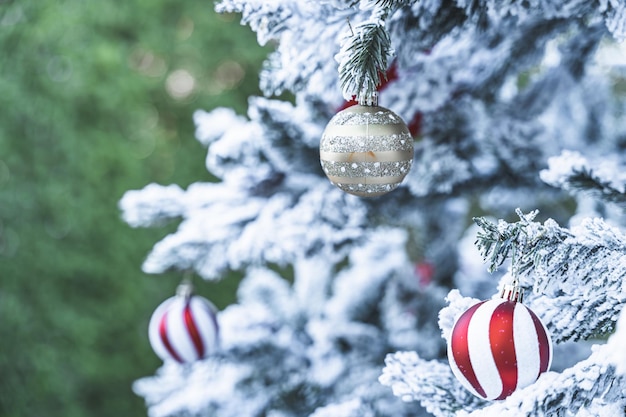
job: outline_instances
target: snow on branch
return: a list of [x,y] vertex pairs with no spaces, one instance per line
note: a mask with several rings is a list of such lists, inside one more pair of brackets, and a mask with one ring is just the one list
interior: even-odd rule
[[[481,191],[495,182],[519,187],[539,185],[536,173],[544,164],[547,157],[561,151],[562,143],[553,139],[567,126],[578,132],[584,131],[592,115],[576,113],[576,117],[561,111],[556,118],[551,114],[572,102],[571,92],[576,90],[574,72],[579,77],[585,73],[586,60],[599,40],[597,27],[575,28],[567,19],[548,20],[537,20],[518,25],[510,21],[490,30],[471,30],[450,34],[439,41],[428,54],[405,50],[405,45],[398,46],[398,61],[402,61],[404,54],[409,53],[414,66],[410,73],[416,75],[411,83],[392,85],[384,94],[394,94],[391,101],[396,107],[418,107],[422,113],[421,140],[416,143],[414,167],[407,177],[407,184],[413,195],[420,196],[437,193],[449,194]],[[545,53],[545,46],[561,33],[570,30],[575,34],[566,40],[561,39],[560,65],[542,68],[541,60]],[[536,71],[524,88],[516,87],[525,74]],[[494,100],[499,95],[506,100]],[[516,36],[505,35],[514,31]],[[402,99],[408,94],[409,100]]]
[[568,191],[573,194],[580,193],[589,193],[595,198],[603,201],[622,205],[626,205],[626,192],[624,188],[626,181],[623,168],[617,162],[603,158],[601,166],[593,167],[589,161],[578,152],[563,151],[560,156],[548,158],[548,169],[540,171],[540,178],[548,184]]
[[[329,184],[323,183],[315,185],[298,198],[294,198],[285,193],[277,193],[268,198],[249,195],[245,190],[229,182],[219,183],[195,183],[184,194],[185,210],[180,213],[183,219],[176,232],[166,237],[156,244],[144,263],[143,270],[148,273],[162,273],[172,269],[183,270],[192,269],[205,279],[218,279],[227,271],[241,268],[246,265],[272,262],[282,265],[293,260],[298,256],[324,253],[329,263],[337,262],[345,256],[346,247],[362,238],[365,219],[364,207],[358,199],[351,198]],[[149,195],[155,203],[167,198],[153,195],[151,187],[131,194],[128,198],[141,202]],[[137,210],[131,207],[130,201],[126,201],[130,215]],[[142,221],[149,224],[152,218],[148,216]]]
[[183,200],[184,192],[178,185],[161,186],[157,184],[150,184],[141,191],[132,190],[125,193],[118,204],[121,211],[123,220],[133,227],[144,227],[160,225],[169,220],[180,216],[185,210],[185,205]]
[[476,397],[463,388],[456,379],[447,363],[435,360],[428,361],[421,358],[414,352],[399,352],[387,355],[383,372],[379,379],[382,384],[391,387],[394,394],[404,401],[419,401],[424,408],[436,417],[447,417],[456,415],[460,410],[472,410],[485,405],[485,402]]
[[[479,410],[463,415],[469,417],[487,417],[496,415],[504,417],[531,416],[554,416],[585,415],[581,410],[601,404],[600,409],[604,411],[593,415],[612,416],[622,415],[626,402],[624,398],[624,378],[616,376],[615,367],[606,362],[606,346],[595,346],[594,353],[587,359],[560,373],[549,372],[540,376],[536,383],[524,389],[515,392],[504,401],[494,402],[490,405]],[[621,409],[621,414],[605,413],[609,410],[614,410],[616,403]]]
[[366,408],[360,399],[357,398],[336,404],[333,404],[316,409],[314,413],[308,417],[334,417],[338,416],[347,417],[374,417],[375,415],[373,410]]
[[354,249],[349,256],[350,266],[337,274],[333,281],[333,295],[329,298],[326,308],[326,316],[337,319],[365,321],[373,309],[380,303],[381,295],[385,290],[386,283],[396,274],[407,273],[406,269],[411,267],[405,251],[407,235],[405,230],[382,227],[369,233],[366,237],[363,245]]
[[216,11],[219,13],[241,13],[242,17],[241,24],[248,24],[253,31],[257,33],[258,44],[263,45],[272,40],[278,39],[281,33],[288,27],[287,22],[293,15],[291,8],[280,2],[262,1],[223,0],[216,5]]
[[[585,0],[534,0],[521,2],[517,1],[510,1],[488,0],[483,3],[485,3],[491,16],[496,16],[502,18],[507,16],[517,16],[521,21],[541,14],[545,19],[550,19],[574,16],[580,16],[590,12],[595,7],[594,2],[590,2]],[[467,3],[472,6],[472,1]]]
[[602,0],[598,2],[599,4],[599,10],[603,13],[606,26],[609,31],[617,41],[622,41],[626,39],[626,6],[622,1],[616,0]]
[[[533,416],[549,416],[587,415],[577,413],[593,407],[604,411],[599,414],[588,415],[622,416],[626,402],[624,398],[624,377],[616,374],[615,367],[606,360],[607,346],[596,346],[593,355],[561,373],[549,372],[541,375],[537,382],[514,393],[503,401],[486,402],[472,395],[460,385],[445,362],[423,360],[415,352],[400,352],[387,356],[380,382],[391,387],[395,395],[406,401],[417,401],[436,417],[488,417],[496,415],[504,417]],[[606,411],[619,410],[619,414]]]
[[607,360],[616,367],[617,374],[623,377],[626,377],[626,354],[623,347],[626,346],[626,310],[623,310],[618,321],[615,333],[610,337],[607,343],[607,349],[605,353],[607,354]]
[[542,318],[551,332],[554,342],[585,339],[613,331],[618,316],[626,301],[626,237],[618,230],[608,225],[602,219],[587,219],[578,226],[569,230],[562,228],[550,219],[541,224],[533,221],[537,211],[524,215],[518,210],[520,222],[508,223],[502,220],[495,224],[483,218],[476,218],[475,222],[483,229],[477,236],[477,244],[491,271],[496,269],[510,257],[513,271],[517,271],[521,286],[526,289],[526,300]]

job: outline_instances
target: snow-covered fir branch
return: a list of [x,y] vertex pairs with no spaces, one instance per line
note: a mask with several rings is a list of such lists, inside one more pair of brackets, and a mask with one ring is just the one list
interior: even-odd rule
[[587,359],[560,373],[551,372],[541,376],[535,384],[514,393],[504,401],[494,403],[481,409],[466,414],[462,413],[458,416],[485,417],[496,415],[515,417],[520,415],[537,417],[549,415],[553,416],[584,415],[585,411],[593,407],[596,411],[591,415],[616,416],[622,415],[626,406],[624,385],[625,379],[616,376],[615,367],[606,362],[605,346],[596,346],[595,352]]
[[537,212],[526,215],[519,212],[520,221],[515,223],[499,222],[493,223],[483,219],[475,219],[482,229],[477,238],[477,244],[492,271],[500,266],[507,258],[511,258],[513,270],[517,272],[520,283],[526,290],[528,302],[542,318],[550,330],[555,341],[587,339],[613,331],[617,319],[626,301],[626,239],[619,229],[607,225],[602,219],[588,219],[570,230],[562,228],[552,220],[547,220],[543,224],[533,221]]
[[607,362],[616,367],[616,373],[622,377],[626,377],[626,355],[623,354],[623,348],[626,342],[626,310],[623,310],[618,321],[616,331],[610,337],[608,341],[605,353],[607,356]]
[[406,401],[418,401],[428,412],[437,417],[450,417],[464,408],[475,409],[485,405],[485,403],[465,390],[455,378],[447,363],[435,360],[426,361],[414,352],[399,352],[387,356],[382,374],[379,379],[382,384],[391,387],[395,395]]
[[[402,352],[387,356],[386,365],[380,378],[382,383],[391,387],[395,394],[408,401],[418,401],[436,417],[487,417],[496,415],[510,417],[524,416],[529,417],[583,415],[622,416],[626,405],[624,383],[624,377],[616,374],[615,367],[607,362],[606,346],[596,346],[595,352],[587,359],[561,373],[551,372],[542,375],[535,384],[515,392],[505,400],[488,403],[480,400],[467,392],[454,377],[447,364],[436,361],[426,361],[420,358],[413,352]],[[598,414],[585,414],[592,407]]]
[[597,200],[623,205],[626,204],[626,193],[624,189],[626,179],[624,175],[623,162],[609,159],[603,158],[600,164],[593,165],[578,152],[564,151],[560,156],[548,158],[548,169],[540,171],[540,176],[543,181],[554,186],[568,191],[573,194],[582,193],[589,194]]
[[338,56],[340,80],[344,98],[349,99],[355,96],[369,97],[376,92],[377,86],[381,84],[381,76],[388,67],[388,57],[391,52],[391,40],[383,22],[372,23],[368,22],[359,25],[354,28],[354,33],[346,39]]

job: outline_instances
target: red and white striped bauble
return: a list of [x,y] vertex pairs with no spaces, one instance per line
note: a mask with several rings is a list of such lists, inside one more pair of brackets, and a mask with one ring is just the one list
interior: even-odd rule
[[454,374],[464,387],[477,396],[489,400],[500,400],[505,398],[516,390],[530,385],[536,381],[540,374],[549,370],[552,358],[552,344],[546,327],[532,311],[521,303],[502,298],[479,302],[463,313],[456,322],[448,342],[448,356],[450,365]]
[[151,346],[157,355],[165,361],[172,360],[182,363],[190,363],[206,357],[217,350],[219,339],[219,329],[216,314],[217,310],[213,304],[203,297],[194,295],[188,296],[177,295],[168,299],[158,306],[153,314],[149,323],[149,338]]

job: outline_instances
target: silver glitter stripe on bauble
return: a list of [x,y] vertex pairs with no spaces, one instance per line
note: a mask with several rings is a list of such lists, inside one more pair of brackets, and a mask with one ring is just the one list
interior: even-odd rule
[[[408,172],[412,164],[412,160],[407,161],[391,162],[347,162],[321,161],[322,167],[327,176],[333,181],[337,178],[330,178],[331,177],[341,177],[342,180],[337,179],[337,182],[355,183],[364,182],[364,178],[368,177],[372,178],[371,182],[379,182],[376,177],[382,178],[387,177],[399,177],[398,183]],[[394,182],[392,178],[389,182]]]
[[320,143],[320,151],[343,153],[351,152],[386,151],[413,151],[413,139],[409,132],[382,136],[346,136],[324,135]]
[[328,124],[335,125],[355,125],[378,124],[395,124],[404,123],[400,117],[391,111],[378,107],[372,107],[372,111],[358,111],[352,112],[350,108],[341,112],[336,114]]
[[374,197],[382,195],[394,190],[399,186],[399,183],[387,184],[355,184],[333,183],[336,186],[342,190],[348,193],[363,197]]

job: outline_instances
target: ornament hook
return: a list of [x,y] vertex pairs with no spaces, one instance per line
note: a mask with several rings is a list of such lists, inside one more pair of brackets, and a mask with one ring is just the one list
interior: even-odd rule
[[183,279],[176,289],[176,296],[183,297],[186,301],[192,296],[194,291],[193,284],[191,278],[191,273],[186,273]]
[[523,298],[523,294],[520,287],[518,277],[518,262],[516,246],[513,246],[512,250],[511,259],[511,270],[512,280],[510,284],[505,284],[501,292],[500,297],[509,301],[518,302],[522,302]]

